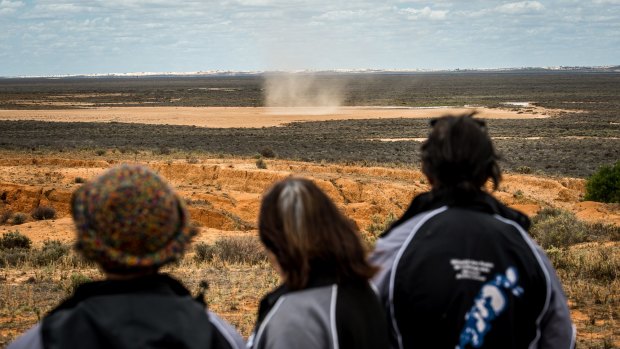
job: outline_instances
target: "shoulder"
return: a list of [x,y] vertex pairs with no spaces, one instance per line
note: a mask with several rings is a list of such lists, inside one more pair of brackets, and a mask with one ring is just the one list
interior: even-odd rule
[[42,339],[41,334],[41,328],[40,324],[37,324],[30,329],[11,343],[9,345],[6,349],[20,349],[24,348],[33,349],[43,349]]
[[376,242],[375,248],[369,257],[369,262],[374,265],[380,268],[379,272],[374,276],[372,282],[383,297],[387,291],[386,286],[389,280],[392,270],[399,261],[402,255],[418,232],[424,227],[425,223],[448,210],[447,205],[439,208],[419,213],[395,226]]
[[220,348],[225,349],[240,349],[245,348],[245,343],[240,335],[231,325],[214,313],[208,310],[207,313],[209,320],[212,325],[214,330],[213,332],[215,347],[218,349]]
[[327,286],[317,287],[288,293],[279,300],[280,304],[274,307],[271,322],[280,324],[286,326],[290,324],[296,324],[299,322],[327,322],[328,320],[331,303],[334,302],[337,292],[337,285],[329,285]]
[[309,348],[328,348],[332,339],[330,314],[332,310],[331,304],[335,301],[337,287],[333,285],[325,286],[287,293],[280,297],[263,320],[250,344],[255,348],[289,348],[294,347],[298,349]]
[[378,240],[376,244],[375,249],[371,257],[371,260],[379,258],[385,254],[389,255],[395,253],[411,240],[418,230],[422,228],[427,221],[449,209],[447,205],[433,210],[422,212],[394,227]]

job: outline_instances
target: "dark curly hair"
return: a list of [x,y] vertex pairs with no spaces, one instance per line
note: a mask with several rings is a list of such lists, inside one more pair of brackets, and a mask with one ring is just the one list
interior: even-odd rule
[[498,163],[499,157],[487,132],[486,123],[482,120],[473,118],[475,112],[456,116],[448,115],[431,121],[432,130],[428,138],[422,145],[422,171],[429,179],[434,189],[458,189],[465,192],[472,192],[480,190],[490,178],[493,183],[493,190],[497,189],[501,179],[500,169]]

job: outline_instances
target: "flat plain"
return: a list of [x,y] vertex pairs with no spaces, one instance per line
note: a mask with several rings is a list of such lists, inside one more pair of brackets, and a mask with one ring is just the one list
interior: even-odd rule
[[[494,196],[531,216],[541,244],[546,236],[567,227],[578,233],[579,239],[545,247],[563,282],[577,329],[579,348],[620,348],[620,282],[617,275],[620,268],[620,206],[583,201],[585,180],[601,165],[612,164],[620,158],[620,73],[544,72],[323,75],[315,77],[320,83],[342,85],[343,107],[320,113],[265,109],[262,76],[24,79],[0,79],[0,208],[2,233],[17,231],[33,240],[30,251],[3,250],[0,260],[0,345],[4,345],[34,323],[82,281],[102,277],[96,269],[73,254],[68,247],[74,240],[68,204],[71,192],[83,182],[120,163],[137,161],[153,168],[169,180],[188,202],[192,218],[202,230],[184,260],[168,269],[197,293],[199,281],[206,279],[212,285],[206,296],[211,308],[236,325],[246,337],[250,332],[259,298],[279,281],[263,258],[256,240],[256,219],[260,196],[273,182],[293,174],[315,180],[356,224],[369,247],[392,219],[402,213],[413,196],[429,188],[419,169],[419,146],[429,132],[429,119],[445,114],[479,110],[503,158],[504,180]],[[37,220],[31,215],[37,207],[52,207],[56,214],[53,219]],[[226,255],[226,243],[249,247],[244,258]],[[209,116],[221,120],[210,125]]]

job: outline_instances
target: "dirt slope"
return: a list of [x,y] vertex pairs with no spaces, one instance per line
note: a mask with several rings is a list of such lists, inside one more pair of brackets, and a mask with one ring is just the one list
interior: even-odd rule
[[[292,175],[312,178],[362,230],[366,230],[374,218],[381,220],[390,213],[400,215],[415,195],[429,189],[425,179],[419,170],[317,164],[278,160],[266,160],[268,169],[256,169],[255,159],[199,159],[199,163],[190,164],[183,160],[145,160],[147,165],[156,170],[170,182],[188,202],[192,219],[203,227],[197,240],[211,241],[222,235],[248,234],[255,231],[261,194],[274,182]],[[28,215],[28,221],[22,225],[0,224],[0,233],[17,229],[39,243],[47,239],[72,240],[74,233],[70,218],[69,205],[71,194],[81,184],[75,182],[94,177],[118,162],[43,156],[26,157],[21,154],[5,153],[0,161],[0,212],[22,212]],[[584,191],[584,180],[568,178],[547,178],[528,175],[506,174],[499,191],[494,194],[503,202],[530,215],[536,214],[543,207],[558,207],[575,212],[579,218],[588,221],[600,221],[620,225],[620,208],[616,205],[580,201]],[[34,221],[29,214],[36,206],[51,206],[56,209],[57,219],[45,221]]]

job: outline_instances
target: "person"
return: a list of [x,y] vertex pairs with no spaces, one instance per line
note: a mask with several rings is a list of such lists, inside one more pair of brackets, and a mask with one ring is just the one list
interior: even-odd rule
[[527,234],[530,223],[526,216],[503,205],[484,189],[489,179],[494,190],[498,188],[501,178],[497,154],[483,122],[468,115],[447,116],[431,121],[432,131],[422,146],[422,171],[431,185],[431,190],[415,197],[403,216],[391,225],[378,241],[369,260],[382,268],[373,279],[388,315],[391,348],[569,348],[574,346],[575,333],[570,318],[566,298],[552,266],[545,254]]
[[269,349],[385,348],[389,344],[385,316],[376,294],[371,287],[369,279],[377,270],[366,262],[366,253],[358,237],[354,224],[342,215],[330,199],[311,181],[299,178],[290,178],[276,184],[263,196],[259,217],[259,236],[275,269],[280,272],[283,284],[267,295],[260,302],[256,327],[248,342],[248,348]]
[[155,173],[141,165],[123,165],[109,170],[96,179],[82,186],[74,192],[71,203],[72,213],[77,232],[76,249],[86,258],[95,262],[105,275],[105,280],[90,282],[78,286],[72,295],[49,313],[36,325],[10,345],[9,349],[38,348],[244,348],[243,340],[233,328],[213,313],[206,311],[204,302],[193,298],[188,290],[177,280],[159,271],[162,266],[179,259],[197,230],[189,224],[189,218],[184,204],[174,191]]

